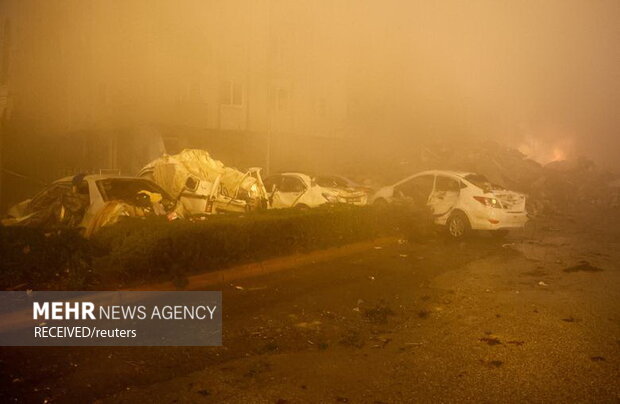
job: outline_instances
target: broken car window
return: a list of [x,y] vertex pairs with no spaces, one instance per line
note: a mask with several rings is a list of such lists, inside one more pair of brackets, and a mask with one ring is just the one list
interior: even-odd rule
[[105,201],[120,200],[127,202],[134,203],[140,191],[147,191],[153,193],[160,193],[164,199],[171,199],[165,192],[155,184],[149,181],[143,180],[111,179],[103,180],[97,181],[97,185]]
[[348,187],[348,184],[342,179],[337,177],[329,176],[320,176],[315,178],[315,182],[320,186],[324,187],[337,188],[344,188]]
[[492,184],[484,175],[478,174],[470,174],[463,177],[474,185],[482,189],[483,191],[488,192],[494,189],[502,189],[500,185]]
[[460,182],[452,178],[444,176],[437,176],[435,186],[435,190],[438,192],[459,192],[460,188]]
[[279,188],[281,181],[282,177],[280,176],[272,176],[265,178],[263,181],[264,186],[268,193],[270,193]]
[[60,183],[54,184],[49,187],[35,196],[29,204],[28,208],[28,212],[34,212],[43,209],[45,209],[54,203],[62,198],[62,196],[70,192],[71,190],[71,184],[67,182],[68,183]]
[[434,177],[431,175],[423,175],[414,178],[400,185],[396,189],[398,196],[411,198],[416,203],[425,204],[433,188]]
[[282,192],[286,192],[297,193],[303,192],[305,188],[300,179],[290,176],[284,176],[279,190]]

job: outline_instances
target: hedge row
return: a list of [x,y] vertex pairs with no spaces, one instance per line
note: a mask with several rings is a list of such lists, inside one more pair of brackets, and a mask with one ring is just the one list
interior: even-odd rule
[[302,252],[406,232],[409,236],[419,233],[427,222],[422,213],[403,206],[386,208],[366,207],[361,208],[344,206],[305,210],[281,210],[243,216],[214,216],[200,222],[179,221],[169,222],[161,218],[152,218],[147,220],[129,219],[103,229],[90,240],[84,240],[73,230],[44,230],[21,228],[0,228],[0,251],[2,255],[0,284],[5,288],[22,284],[35,288],[50,287],[63,287],[69,289],[100,288],[104,286],[162,280],[175,280],[182,284],[187,274],[224,268],[229,266],[298,252]]

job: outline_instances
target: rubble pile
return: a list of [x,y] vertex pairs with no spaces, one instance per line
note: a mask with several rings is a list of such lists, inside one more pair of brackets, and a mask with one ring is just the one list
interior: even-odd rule
[[153,161],[144,168],[140,173],[151,172],[153,180],[161,186],[174,197],[178,197],[186,186],[187,178],[192,176],[200,180],[214,183],[220,176],[220,183],[224,191],[230,195],[236,194],[239,188],[249,189],[257,180],[234,168],[227,167],[220,161],[212,158],[206,150],[194,149],[186,149],[175,155],[165,155]]
[[528,194],[528,211],[533,214],[545,213],[572,208],[585,204],[610,207],[618,207],[620,203],[620,181],[617,176],[599,167],[593,162],[584,158],[552,162],[546,165],[542,165],[530,159],[518,150],[493,142],[463,143],[457,144],[437,144],[426,146],[421,150],[420,159],[425,169],[437,168],[476,172],[484,175],[493,183]]

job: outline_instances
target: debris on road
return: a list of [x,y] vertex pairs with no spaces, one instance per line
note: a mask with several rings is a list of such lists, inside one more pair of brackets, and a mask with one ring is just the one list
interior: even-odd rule
[[489,360],[491,361],[484,360],[480,360],[480,363],[486,367],[491,368],[498,368],[502,366],[504,362],[503,361],[495,360]]
[[388,317],[394,315],[394,313],[385,303],[381,302],[374,307],[369,309],[365,309],[363,313],[364,316],[369,322],[377,324],[384,324],[388,322]]
[[321,321],[315,320],[316,321],[306,322],[302,322],[295,324],[295,327],[305,329],[318,330],[322,324]]
[[576,265],[569,267],[565,268],[563,271],[568,273],[575,272],[598,272],[603,271],[603,269],[599,267],[597,267],[589,263],[588,261],[582,260]]
[[484,337],[479,339],[480,342],[483,342],[491,346],[493,346],[502,344],[502,343],[499,338],[491,336],[487,336],[489,337]]
[[421,346],[424,344],[421,342],[408,342],[403,344],[406,346]]

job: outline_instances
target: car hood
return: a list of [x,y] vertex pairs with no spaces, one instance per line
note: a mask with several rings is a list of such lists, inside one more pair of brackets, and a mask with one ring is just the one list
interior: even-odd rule
[[366,195],[365,192],[349,188],[324,187],[321,187],[322,190],[336,196],[351,198],[362,197]]

